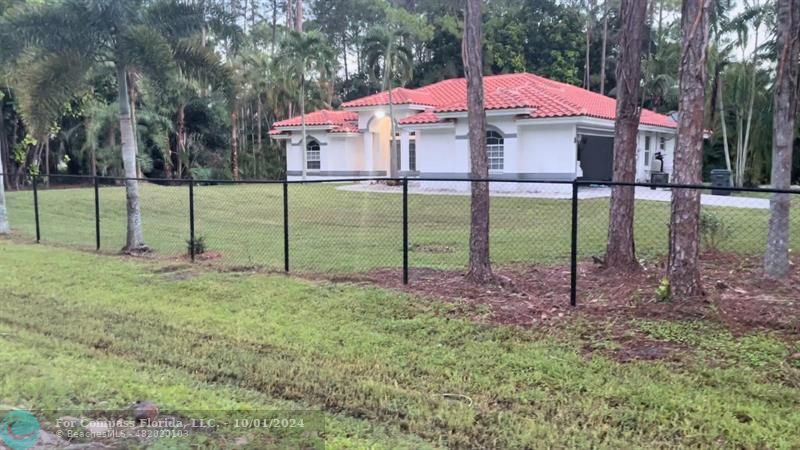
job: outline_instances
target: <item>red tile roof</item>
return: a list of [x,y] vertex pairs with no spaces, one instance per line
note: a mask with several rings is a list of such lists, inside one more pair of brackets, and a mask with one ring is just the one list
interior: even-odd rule
[[435,113],[431,112],[424,112],[414,115],[410,116],[399,121],[402,124],[420,124],[437,123],[441,121],[441,120]]
[[[528,73],[520,73],[484,77],[485,100],[486,110],[514,109],[531,109],[530,118],[588,117],[615,120],[616,100],[572,85],[554,81]],[[430,109],[400,120],[401,124],[425,124],[442,122],[442,118],[436,114],[467,111],[466,98],[466,82],[464,78],[446,80],[416,89],[399,88],[392,90],[392,102],[398,105],[421,105]],[[306,125],[329,125],[334,127],[333,132],[357,132],[357,112],[321,110],[306,115]],[[675,129],[678,125],[671,117],[643,109],[641,116],[641,124]],[[388,92],[382,92],[343,104],[344,109],[388,105]],[[300,126],[300,117],[275,123],[275,128]]]
[[[343,126],[352,123],[358,123],[358,114],[351,111],[321,110],[306,114],[305,119],[306,126]],[[300,116],[277,122],[272,125],[276,128],[293,127],[301,126],[302,122]]]
[[[614,120],[615,116],[616,100],[572,85],[554,81],[528,73],[491,76],[484,77],[485,100],[486,110],[529,108],[534,110],[530,117],[541,118],[583,116]],[[466,80],[461,78],[441,81],[415,90],[428,94],[434,99],[435,105],[433,112],[437,113],[466,111]],[[647,110],[642,110],[641,124],[672,128],[678,126],[670,117]],[[429,111],[401,120],[401,124],[433,123]]]
[[[392,90],[392,103],[396,105],[408,105],[410,104],[428,106],[438,106],[437,101],[428,93],[421,89],[414,90],[403,88],[396,88]],[[389,105],[389,94],[387,90],[379,93],[351,101],[343,103],[341,107],[348,108]]]
[[331,133],[358,133],[360,132],[358,128],[357,123],[348,123],[341,126],[334,128],[329,131]]

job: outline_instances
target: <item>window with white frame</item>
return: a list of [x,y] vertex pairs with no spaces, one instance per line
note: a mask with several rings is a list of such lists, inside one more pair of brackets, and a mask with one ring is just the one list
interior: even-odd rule
[[308,170],[318,170],[321,168],[320,157],[321,150],[320,149],[320,144],[317,140],[313,139],[307,143],[306,150],[306,162]]
[[664,137],[660,137],[659,144],[659,149],[661,152],[665,152],[666,148],[666,138]]
[[650,166],[651,150],[651,136],[645,136],[644,151],[644,161],[643,159],[644,167],[646,168]]
[[488,159],[488,167],[490,171],[500,171],[504,170],[504,139],[502,135],[495,131],[488,131],[486,135],[486,140]]

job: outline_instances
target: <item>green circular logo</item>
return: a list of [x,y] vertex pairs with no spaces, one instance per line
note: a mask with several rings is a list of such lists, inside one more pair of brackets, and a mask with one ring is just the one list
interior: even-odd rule
[[39,422],[34,415],[27,411],[21,410],[14,410],[6,414],[0,422],[0,439],[12,450],[27,450],[38,442],[41,427]]

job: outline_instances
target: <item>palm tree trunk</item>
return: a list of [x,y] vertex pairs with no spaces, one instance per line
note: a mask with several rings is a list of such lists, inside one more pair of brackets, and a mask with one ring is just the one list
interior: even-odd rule
[[2,152],[2,146],[0,146],[0,235],[8,234],[10,230],[6,206],[5,195],[5,175],[3,163]]
[[347,57],[347,52],[348,48],[347,41],[347,32],[343,30],[342,37],[343,66],[344,70],[344,78],[345,84],[349,79],[349,75]]
[[392,43],[390,42],[387,48],[387,52],[384,65],[384,85],[388,90],[389,115],[390,123],[390,169],[389,173],[390,177],[397,177],[397,159],[395,149],[395,124],[391,74],[393,61],[392,52]]
[[300,103],[301,113],[301,134],[302,138],[301,142],[302,180],[306,180],[307,174],[307,169],[306,138],[307,140],[306,132],[305,109],[305,80],[304,73],[301,77],[301,99]]
[[45,184],[49,186],[50,182],[50,137],[49,130],[45,138],[45,142],[44,146],[45,150],[44,166],[45,170]]
[[719,110],[723,139],[723,144],[726,166],[727,170],[731,173],[731,178],[733,173],[732,170],[731,158],[728,137],[723,94],[723,80],[720,76],[718,83]]
[[186,158],[187,146],[187,142],[185,118],[185,105],[181,103],[178,113],[178,127],[177,131],[178,149],[177,161],[176,162],[175,167],[177,171],[177,179],[183,179],[183,165]]
[[735,186],[742,186],[744,177],[744,168],[743,161],[745,161],[745,154],[744,156],[745,149],[743,145],[744,140],[743,137],[743,117],[740,112],[737,111],[737,149]]
[[138,181],[137,176],[137,149],[131,115],[127,81],[127,69],[121,66],[117,68],[118,93],[119,97],[118,102],[120,110],[119,124],[122,138],[122,156],[125,175],[127,214],[127,235],[126,244],[122,251],[128,253],[141,253],[149,250],[144,241],[142,223]]
[[275,48],[277,40],[277,13],[278,5],[277,0],[272,0],[272,19],[271,42],[271,48],[270,55],[275,55]]
[[[603,32],[602,45],[601,66],[600,93],[605,95],[606,69],[607,52],[608,30],[608,17],[609,11],[608,4],[608,0],[604,0],[604,11]],[[646,6],[646,1],[640,0],[640,2]],[[642,21],[644,20],[644,16],[642,16]]]
[[295,23],[295,30],[299,32],[303,32],[303,23],[304,17],[303,4],[303,0],[295,0],[295,17],[294,15]]
[[[641,51],[644,32],[644,20],[646,13],[646,2],[639,0],[622,0],[620,10],[623,23],[619,37],[619,55],[616,73],[617,87],[616,121],[613,157],[614,171],[613,180],[623,182],[635,182],[637,138],[641,111],[638,105],[638,99],[641,89]],[[620,272],[630,272],[638,270],[640,266],[636,258],[634,239],[634,210],[635,188],[631,186],[614,186],[612,189],[606,264],[608,268]]]
[[[774,189],[789,189],[791,184],[792,155],[795,131],[796,112],[798,107],[798,67],[797,62],[800,58],[800,0],[778,0],[777,5],[778,28],[777,33],[777,48],[779,57],[774,92],[773,149],[771,181]],[[776,278],[786,277],[790,270],[789,251],[790,211],[791,201],[790,194],[774,194],[771,200],[768,239],[764,266],[766,275]]]
[[143,178],[143,172],[139,161],[138,146],[138,142],[139,138],[138,133],[138,122],[136,114],[137,93],[136,84],[136,79],[132,76],[130,76],[129,92],[130,106],[130,113],[133,130],[133,135],[134,145],[137,150],[137,157],[136,162],[137,168],[136,173],[138,178]]
[[592,20],[593,8],[594,0],[589,0],[588,4],[588,8],[586,30],[585,64],[584,87],[585,89],[590,90],[590,60],[591,42]]
[[[486,145],[486,118],[484,105],[483,68],[481,0],[467,0],[464,35],[462,48],[464,65],[467,82],[468,113],[471,172],[473,178],[488,179],[488,161]],[[489,184],[485,182],[471,182],[471,214],[469,270],[466,277],[469,281],[482,284],[495,281],[490,262],[490,201]]]
[[2,167],[8,167],[8,143],[5,122],[3,111],[3,103],[0,99],[0,174],[4,175],[4,176],[0,183],[4,181],[3,187],[10,187],[8,183],[9,179],[9,174],[3,172]]
[[[682,7],[682,23],[681,60],[679,80],[680,86],[678,137],[674,160],[675,184],[701,184],[701,179],[705,97],[705,90],[707,82],[707,56],[710,25],[711,0],[684,0]],[[700,194],[699,190],[674,189],[672,194],[668,275],[672,294],[678,298],[696,297],[702,294],[699,266],[699,232]]]
[[240,176],[239,173],[239,146],[238,113],[238,106],[233,106],[231,113],[231,168],[233,180],[238,181]]
[[[257,130],[257,137],[258,155],[262,154],[263,150],[262,124],[263,122],[263,109],[261,95],[260,93],[257,100],[257,113],[258,117]],[[254,172],[257,178],[258,174],[258,170],[257,159],[254,159],[254,166],[255,164]]]
[[[743,184],[746,170],[750,143],[750,138],[752,126],[752,121],[754,109],[754,104],[756,92],[757,60],[757,51],[754,49],[751,62],[753,71],[752,75],[750,89],[750,98],[748,106],[748,113],[743,146],[741,175]],[[758,29],[755,29],[755,35],[754,48],[758,50]]]

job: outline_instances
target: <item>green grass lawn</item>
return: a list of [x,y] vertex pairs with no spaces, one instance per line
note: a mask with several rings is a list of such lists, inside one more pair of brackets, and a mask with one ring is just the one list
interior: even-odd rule
[[[72,250],[0,241],[0,404],[33,409],[120,409],[141,398],[158,403],[163,411],[190,410],[314,410],[325,418],[324,442],[328,448],[710,448],[797,448],[800,444],[800,368],[788,359],[795,346],[765,333],[736,337],[714,326],[700,322],[635,321],[627,332],[681,348],[679,360],[619,363],[599,350],[588,356],[585,348],[610,349],[620,345],[602,323],[579,321],[551,333],[477,324],[461,318],[453,307],[370,287],[309,282],[279,275],[216,272],[91,254]],[[210,434],[185,441],[149,442],[149,448],[230,448],[233,436]],[[289,447],[293,436],[253,432],[248,438],[252,448]]]
[[[402,207],[400,194],[337,191],[335,184],[290,185],[290,256],[292,271],[359,271],[379,267],[399,267],[402,263]],[[282,189],[280,185],[223,185],[196,187],[196,234],[204,238],[208,251],[222,253],[222,263],[234,265],[259,265],[279,269],[283,268],[283,236]],[[491,252],[493,261],[498,264],[525,263],[565,264],[569,261],[571,209],[569,200],[495,197],[492,202],[491,221]],[[467,264],[469,232],[469,196],[413,195],[409,198],[411,263],[413,267],[462,268]],[[141,189],[145,238],[160,255],[185,255],[189,237],[188,188],[143,184]],[[93,189],[56,189],[40,191],[42,241],[94,248],[95,238]],[[730,236],[720,244],[723,250],[758,254],[765,248],[768,211],[704,207],[718,215],[730,231]],[[636,212],[636,248],[641,257],[663,256],[667,250],[669,203],[638,200]],[[608,198],[580,201],[579,254],[583,257],[603,254],[607,236]],[[101,206],[102,247],[106,251],[117,251],[124,245],[125,227],[124,188],[105,187],[100,190]],[[8,204],[12,227],[27,236],[34,235],[32,192],[9,192]],[[792,245],[800,246],[800,209],[793,210]]]

